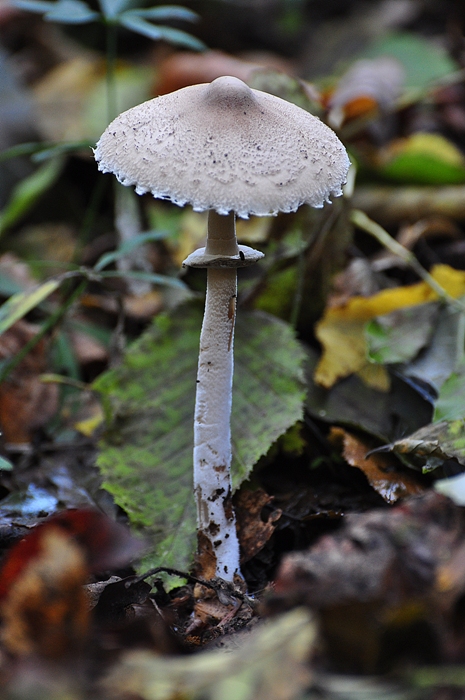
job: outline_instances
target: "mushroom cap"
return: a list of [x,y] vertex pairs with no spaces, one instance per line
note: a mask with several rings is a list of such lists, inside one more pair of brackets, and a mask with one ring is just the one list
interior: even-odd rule
[[148,101],[120,114],[106,129],[96,146],[95,157],[102,172],[113,172],[123,185],[134,185],[138,194],[150,192],[157,198],[168,199],[181,206],[190,203],[195,211],[216,210],[220,215],[233,211],[241,218],[295,211],[303,202],[321,208],[331,195],[341,196],[350,163],[345,148],[332,130],[308,112],[278,97],[250,88],[239,79],[226,76],[209,83],[190,86]]

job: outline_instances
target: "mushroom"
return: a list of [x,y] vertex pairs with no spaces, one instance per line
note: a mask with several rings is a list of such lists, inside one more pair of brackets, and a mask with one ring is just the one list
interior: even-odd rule
[[234,217],[262,216],[294,211],[304,203],[320,208],[331,195],[340,196],[350,163],[344,147],[332,130],[306,111],[284,100],[251,88],[235,77],[220,77],[210,83],[190,86],[146,102],[121,114],[109,125],[96,146],[95,155],[101,171],[114,173],[122,184],[135,186],[138,194],[150,192],[157,198],[168,199],[180,206],[190,203],[195,211],[209,211],[206,247],[195,251],[184,261],[183,266],[207,267],[207,288],[205,314],[201,332],[194,425],[194,492],[196,497],[199,543],[201,550],[212,555],[217,576],[230,581],[239,573],[239,549],[234,512],[232,507],[230,418],[232,397],[233,349],[237,286],[237,268],[255,263],[264,255],[247,246],[237,245]]

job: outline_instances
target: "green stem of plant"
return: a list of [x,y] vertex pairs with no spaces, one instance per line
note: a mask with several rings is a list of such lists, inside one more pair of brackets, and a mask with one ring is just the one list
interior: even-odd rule
[[117,48],[117,26],[112,23],[106,23],[106,78],[107,100],[107,118],[109,123],[117,116],[116,94],[116,70]]
[[378,242],[400,258],[414,270],[418,275],[438,296],[442,301],[449,304],[461,312],[465,312],[465,305],[450,295],[430,274],[420,263],[414,254],[395,240],[389,233],[360,210],[353,210],[351,213],[351,222],[358,227],[371,235],[378,240]]
[[87,206],[79,232],[77,241],[73,256],[73,262],[77,264],[81,257],[83,249],[88,242],[91,231],[96,219],[106,186],[106,179],[100,176],[98,177],[93,189],[90,200]]
[[289,322],[292,327],[296,331],[298,323],[303,297],[305,274],[306,261],[305,250],[302,248],[299,253],[296,268],[296,274],[297,276],[296,285]]
[[36,335],[28,341],[14,357],[4,365],[0,371],[0,383],[7,379],[9,375],[20,363],[35,346],[39,343],[42,338],[56,326],[71,306],[81,295],[87,285],[87,280],[83,280],[76,288],[68,298],[44,323]]

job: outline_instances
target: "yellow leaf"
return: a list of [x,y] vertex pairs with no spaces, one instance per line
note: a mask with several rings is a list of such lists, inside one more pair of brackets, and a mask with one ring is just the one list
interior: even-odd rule
[[367,346],[363,331],[365,320],[356,320],[344,319],[341,314],[334,314],[335,309],[329,309],[316,327],[316,335],[323,347],[323,353],[315,371],[315,381],[326,388],[330,388],[337,380],[363,369],[366,363]]
[[[370,297],[355,296],[343,305],[335,307],[327,307],[323,316],[316,326],[316,335],[323,347],[323,353],[315,372],[315,381],[328,389],[338,380],[355,373],[359,373],[363,380],[369,385],[382,390],[389,388],[387,373],[378,371],[374,374],[369,370],[370,364],[367,359],[367,345],[364,333],[364,326],[367,321],[402,308],[410,307],[437,300],[439,295],[424,282],[412,285],[383,290]],[[435,281],[452,297],[457,298],[465,294],[465,272],[454,269],[446,265],[437,265],[432,269],[431,274]]]
[[417,132],[404,139],[399,139],[391,144],[391,153],[402,152],[416,154],[414,153],[428,154],[452,165],[461,166],[465,164],[464,158],[460,150],[451,142],[441,135],[428,132]]
[[391,386],[390,376],[387,370],[383,365],[367,362],[362,369],[357,372],[360,379],[368,386],[379,391],[388,392]]
[[100,407],[95,414],[90,417],[75,423],[75,429],[79,431],[82,434],[87,437],[91,437],[104,420],[103,412]]

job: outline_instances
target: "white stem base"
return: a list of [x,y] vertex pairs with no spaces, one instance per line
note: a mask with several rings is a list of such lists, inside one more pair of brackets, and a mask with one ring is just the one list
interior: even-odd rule
[[199,533],[209,541],[212,551],[216,558],[216,575],[231,582],[239,572],[239,548],[234,513],[231,501],[232,492],[230,475],[231,457],[231,440],[230,421],[232,397],[233,362],[233,345],[237,287],[237,269],[209,268],[208,272],[205,314],[201,332],[194,428],[194,490],[196,498]]

